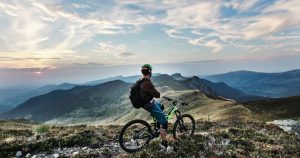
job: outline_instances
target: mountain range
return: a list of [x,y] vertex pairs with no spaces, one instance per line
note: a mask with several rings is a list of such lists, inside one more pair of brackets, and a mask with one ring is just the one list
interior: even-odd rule
[[[147,115],[146,111],[134,110],[129,101],[128,96],[129,89],[132,84],[119,80],[115,80],[92,86],[76,86],[73,88],[65,90],[55,90],[46,94],[40,95],[32,98],[26,101],[17,107],[1,115],[0,118],[26,118],[44,122],[57,123],[78,123],[82,122],[113,123],[122,123],[134,118],[140,118]],[[172,75],[161,74],[163,75],[154,76],[153,79],[154,84],[162,94],[178,99],[189,102],[191,106],[184,110],[196,115],[196,119],[203,119],[210,115],[211,119],[219,120],[226,119],[238,119],[247,120],[257,115],[243,104],[226,98],[232,96],[237,99],[245,97],[250,98],[254,96],[248,96],[238,90],[232,88],[223,83],[213,83],[195,76],[190,78],[183,77],[180,74]],[[220,96],[220,94],[224,94],[226,96]]]
[[[15,108],[4,114],[5,117],[15,118],[19,117],[28,118],[39,121],[47,121],[64,115],[66,116],[73,113],[74,116],[80,118],[80,113],[84,113],[86,117],[87,116],[93,117],[94,115],[101,116],[105,115],[105,106],[110,106],[111,109],[114,104],[118,103],[118,101],[123,94],[128,91],[130,84],[122,81],[117,80],[115,81],[111,81],[100,85],[92,86],[75,86],[74,88],[67,90],[55,90],[49,93],[32,98],[28,100],[19,106]],[[95,108],[103,110],[101,111],[95,111],[94,112]],[[76,114],[76,110],[79,110],[78,114]]]
[[[300,95],[300,70],[292,70],[287,72],[277,73],[266,73],[247,71],[238,71],[215,75],[205,76],[202,78],[203,82],[216,91],[218,91],[218,96],[224,96],[227,98],[236,100],[241,101],[245,101],[261,99],[264,97],[267,98],[273,98],[295,96]],[[77,85],[86,85],[93,86],[110,81],[117,80],[121,80],[128,83],[132,83],[136,81],[141,76],[137,75],[133,76],[119,76],[101,79],[81,84],[77,84],[65,83],[58,85],[48,85],[35,89],[28,91],[24,89],[18,90],[0,90],[0,113],[17,106],[29,99],[36,96],[48,93],[54,90],[63,90],[70,89]],[[187,78],[178,73],[176,73],[170,76],[176,80],[184,80]],[[162,74],[156,73],[158,74],[153,74],[153,76],[158,76]],[[233,87],[229,90],[228,86]],[[227,89],[224,92],[224,88]]]
[[[128,83],[133,83],[140,78],[140,75],[136,75],[132,76],[125,76],[127,77],[121,76],[111,77],[93,81],[88,82],[81,84],[64,83],[57,85],[49,85],[43,86],[39,88],[30,90],[29,91],[24,89],[18,90],[12,90],[6,89],[0,90],[0,113],[3,112],[7,111],[7,109],[13,108],[19,105],[29,99],[33,97],[45,94],[55,90],[65,90],[70,89],[76,86],[92,86],[104,83],[109,81],[120,80],[121,80]],[[161,75],[157,73],[158,74],[154,74],[154,76]]]
[[[4,105],[7,107],[8,107],[12,108],[17,106],[29,99],[33,97],[48,93],[54,90],[65,90],[73,88],[75,85],[76,84],[65,83],[61,83],[63,84],[55,85],[48,85],[35,89],[29,91],[25,91],[18,93],[14,93],[17,95],[12,95],[12,94],[0,100],[0,104]],[[3,93],[5,93],[4,91]],[[0,111],[1,113],[1,109]]]
[[213,82],[223,82],[230,86],[250,95],[255,95],[274,98],[287,97],[292,96],[296,96],[300,95],[300,69],[290,71],[278,73],[266,73],[247,71],[238,71],[203,77]]

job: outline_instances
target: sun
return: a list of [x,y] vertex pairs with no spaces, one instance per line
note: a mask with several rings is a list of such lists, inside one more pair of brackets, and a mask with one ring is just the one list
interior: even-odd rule
[[36,70],[35,74],[39,75],[43,73],[41,71],[37,71]]

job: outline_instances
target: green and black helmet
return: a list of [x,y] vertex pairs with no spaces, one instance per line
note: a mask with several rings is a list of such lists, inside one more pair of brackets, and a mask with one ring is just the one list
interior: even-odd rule
[[141,67],[143,68],[147,68],[148,70],[152,70],[152,66],[149,64],[145,64]]
[[143,75],[150,75],[151,78],[152,72],[152,66],[149,64],[144,64],[142,67],[141,71]]

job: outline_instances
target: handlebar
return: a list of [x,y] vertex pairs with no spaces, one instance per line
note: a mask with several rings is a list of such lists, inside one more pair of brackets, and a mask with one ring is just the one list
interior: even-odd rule
[[168,97],[164,96],[163,97],[163,98],[169,101],[173,101],[174,100]]
[[188,104],[189,103],[183,102],[169,98],[169,97],[164,96],[161,98],[163,98],[169,101],[173,101],[175,103],[179,103],[183,106],[188,106]]

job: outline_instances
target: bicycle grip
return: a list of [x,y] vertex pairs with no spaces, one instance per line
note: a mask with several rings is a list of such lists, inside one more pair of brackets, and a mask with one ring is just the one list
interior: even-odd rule
[[186,106],[188,106],[188,103],[182,102],[181,105]]
[[163,96],[163,98],[169,101],[170,101],[174,100],[165,96]]

